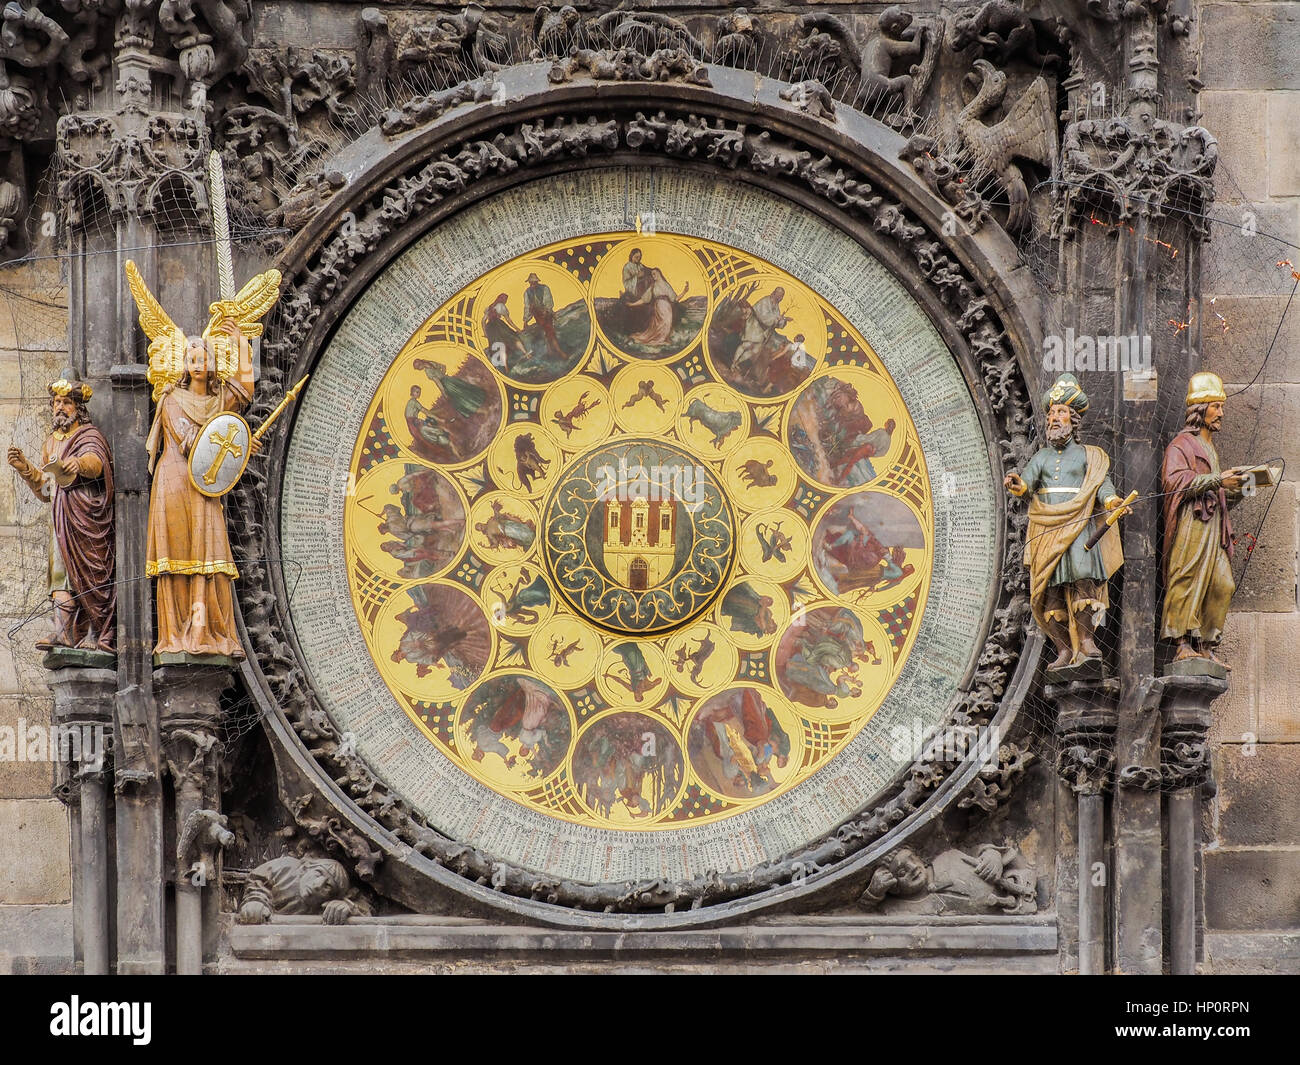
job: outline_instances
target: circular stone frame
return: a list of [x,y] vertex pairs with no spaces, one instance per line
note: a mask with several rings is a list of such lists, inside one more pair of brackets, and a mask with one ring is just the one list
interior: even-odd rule
[[[329,161],[348,180],[285,249],[278,264],[286,279],[280,308],[263,345],[263,385],[251,416],[262,416],[285,385],[310,371],[351,303],[402,250],[448,216],[519,182],[594,166],[683,166],[747,182],[793,201],[837,226],[892,269],[952,350],[975,402],[993,470],[1011,469],[1032,451],[1034,404],[1025,381],[1039,343],[1039,304],[1007,235],[991,224],[974,234],[947,235],[949,211],[898,158],[903,139],[873,119],[841,105],[833,120],[814,118],[781,98],[782,82],[716,66],[705,67],[709,83],[656,83],[656,113],[646,116],[644,84],[583,80],[551,85],[544,62],[501,70],[495,101],[465,104],[390,138],[374,127]],[[625,929],[706,926],[769,911],[850,899],[858,881],[880,857],[935,820],[970,788],[989,752],[978,744],[965,759],[916,762],[860,813],[800,851],[739,874],[699,876],[688,881],[597,884],[562,882],[505,863],[429,828],[354,755],[310,690],[286,607],[292,578],[280,566],[277,521],[288,434],[278,435],[263,475],[251,471],[232,495],[239,533],[232,538],[247,586],[268,590],[244,601],[245,687],[263,710],[284,801],[297,821],[352,867],[376,892],[406,907],[572,927]],[[999,496],[998,583],[989,593],[984,625],[958,691],[945,711],[946,729],[988,725],[1005,736],[1016,721],[1041,651],[1041,637],[1027,634],[1028,593],[1019,559],[1025,523]]]

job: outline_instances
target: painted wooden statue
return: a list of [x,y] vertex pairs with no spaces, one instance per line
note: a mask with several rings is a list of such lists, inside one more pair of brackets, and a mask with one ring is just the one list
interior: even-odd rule
[[1062,374],[1045,396],[1047,446],[1038,450],[1021,473],[1011,472],[1004,480],[1005,488],[1017,497],[1029,494],[1029,520],[1024,560],[1030,574],[1032,616],[1055,645],[1058,655],[1048,668],[1059,669],[1101,657],[1094,637],[1109,604],[1108,580],[1123,563],[1122,547],[1113,520],[1098,528],[1096,518],[1103,512],[1126,512],[1109,476],[1110,461],[1103,449],[1077,441],[1082,414],[1088,409],[1088,399],[1073,374]]
[[[209,424],[224,412],[239,412],[251,402],[254,384],[249,340],[262,332],[258,321],[277,300],[280,272],[271,270],[256,277],[233,297],[210,305],[211,320],[201,336],[188,336],[174,324],[146,286],[135,264],[127,261],[126,269],[131,290],[140,312],[140,324],[150,339],[148,376],[157,410],[146,444],[153,478],[149,514],[146,573],[156,579],[157,640],[154,655],[163,662],[202,656],[244,657],[235,626],[231,583],[238,575],[229,544],[221,493],[231,487],[249,457],[261,449],[256,437],[238,431],[243,419],[234,419],[226,426]],[[235,479],[220,469],[225,462],[237,463]],[[203,462],[194,462],[198,449],[204,452]],[[205,466],[197,478],[191,470]]]
[[51,398],[52,432],[42,446],[38,464],[31,463],[19,447],[9,447],[7,459],[36,497],[51,503],[52,515],[48,576],[54,611],[54,631],[36,643],[37,649],[76,648],[82,651],[114,653],[116,638],[116,616],[114,494],[112,458],[105,436],[92,424],[87,404],[92,394],[90,386],[77,380],[71,369],[47,387]]
[[1222,665],[1213,653],[1222,635],[1230,600],[1237,586],[1232,572],[1233,530],[1228,508],[1240,502],[1247,475],[1264,484],[1265,468],[1222,468],[1211,436],[1222,428],[1226,396],[1221,379],[1213,373],[1198,373],[1190,379],[1186,400],[1185,425],[1166,448],[1162,470],[1162,488],[1164,495],[1164,556],[1165,594],[1161,631],[1162,638],[1176,642],[1175,663],[1198,658]]

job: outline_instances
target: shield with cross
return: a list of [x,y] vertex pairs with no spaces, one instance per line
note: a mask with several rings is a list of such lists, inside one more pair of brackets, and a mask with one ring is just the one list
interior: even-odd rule
[[198,491],[206,496],[217,497],[224,495],[237,483],[248,462],[251,431],[246,421],[238,413],[224,412],[210,419],[200,430],[191,449],[189,459],[189,474],[191,482]]

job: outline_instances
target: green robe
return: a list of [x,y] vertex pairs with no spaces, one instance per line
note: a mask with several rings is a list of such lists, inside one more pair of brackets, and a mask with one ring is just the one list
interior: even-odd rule
[[[1021,475],[1030,495],[1036,494],[1045,503],[1063,503],[1076,496],[1084,480],[1087,468],[1087,452],[1077,441],[1071,440],[1063,450],[1050,446],[1041,448],[1031,459]],[[1060,560],[1049,582],[1048,586],[1072,583],[1082,579],[1105,581],[1108,577],[1100,550],[1087,551],[1085,545],[1093,530],[1093,522],[1081,524],[1078,534]],[[1111,479],[1106,475],[1095,495],[1095,505],[1099,506],[1117,493]]]
[[430,363],[423,367],[425,374],[438,385],[452,406],[462,417],[468,418],[480,411],[488,396],[484,389],[462,378],[448,374],[445,367],[437,363]]

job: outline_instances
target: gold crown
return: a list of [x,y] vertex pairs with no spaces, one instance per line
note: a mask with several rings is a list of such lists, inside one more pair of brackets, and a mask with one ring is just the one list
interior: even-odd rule
[[1193,375],[1189,382],[1186,400],[1186,405],[1190,406],[1198,404],[1218,402],[1226,402],[1226,396],[1221,378],[1216,374],[1208,372],[1202,372]]
[[81,382],[70,381],[64,376],[48,385],[48,390],[51,396],[66,397],[72,395],[83,403],[91,399],[92,391],[90,386]]

